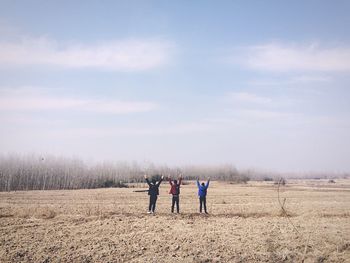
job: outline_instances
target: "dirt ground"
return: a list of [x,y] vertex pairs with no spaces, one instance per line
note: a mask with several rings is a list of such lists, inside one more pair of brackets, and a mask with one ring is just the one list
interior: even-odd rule
[[199,214],[197,192],[194,182],[189,182],[181,188],[180,204],[181,208],[180,214],[170,214],[171,197],[168,193],[169,187],[167,183],[162,183],[155,216],[147,214],[148,198],[147,193],[133,191],[144,189],[141,184],[136,188],[51,191],[5,192],[0,193],[0,262],[301,262],[304,258],[306,262],[350,262],[350,180],[336,180],[336,183],[330,183],[326,180],[295,180],[282,187],[280,193],[282,202],[286,197],[285,207],[290,217],[282,216],[277,197],[277,186],[270,182],[250,182],[246,184],[232,184],[212,182],[208,191],[207,199],[209,215]]

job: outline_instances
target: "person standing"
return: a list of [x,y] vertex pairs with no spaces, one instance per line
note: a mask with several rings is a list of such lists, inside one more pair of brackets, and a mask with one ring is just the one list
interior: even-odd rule
[[171,212],[174,213],[174,207],[176,203],[177,214],[178,212],[179,214],[179,202],[180,188],[182,180],[182,177],[180,173],[179,181],[175,180],[172,180],[169,176],[169,183],[171,186],[169,193],[170,194],[172,194],[172,203]]
[[149,203],[149,208],[148,213],[155,213],[156,204],[158,195],[159,195],[159,187],[164,177],[163,175],[158,183],[156,180],[156,179],[153,178],[151,182],[149,180],[147,176],[148,175],[144,175],[146,181],[149,187],[148,194],[150,196]]
[[200,213],[202,213],[202,204],[204,207],[204,211],[207,215],[208,214],[206,206],[206,200],[207,190],[209,186],[210,178],[209,178],[206,184],[204,182],[200,184],[198,178],[197,181],[198,193],[200,204]]

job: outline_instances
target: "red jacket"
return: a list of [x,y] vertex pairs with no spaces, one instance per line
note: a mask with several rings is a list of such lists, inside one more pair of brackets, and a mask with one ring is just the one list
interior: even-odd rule
[[182,180],[182,178],[179,179],[176,185],[169,177],[169,183],[171,186],[171,190],[170,188],[169,194],[175,195],[179,195],[180,193],[180,187]]

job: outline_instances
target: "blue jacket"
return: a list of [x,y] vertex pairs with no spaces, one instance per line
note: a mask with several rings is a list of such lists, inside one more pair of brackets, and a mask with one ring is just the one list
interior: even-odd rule
[[207,194],[207,189],[209,186],[209,179],[207,182],[205,186],[202,186],[197,179],[198,195],[200,197],[205,197]]

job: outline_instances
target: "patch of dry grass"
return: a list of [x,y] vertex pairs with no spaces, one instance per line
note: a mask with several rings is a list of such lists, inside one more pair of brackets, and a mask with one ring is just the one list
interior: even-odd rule
[[57,214],[55,210],[52,208],[45,206],[47,207],[43,207],[36,210],[35,216],[39,218],[46,219],[50,219],[54,218]]
[[346,212],[344,213],[322,213],[321,212],[320,217],[331,218],[350,218],[350,212]]

